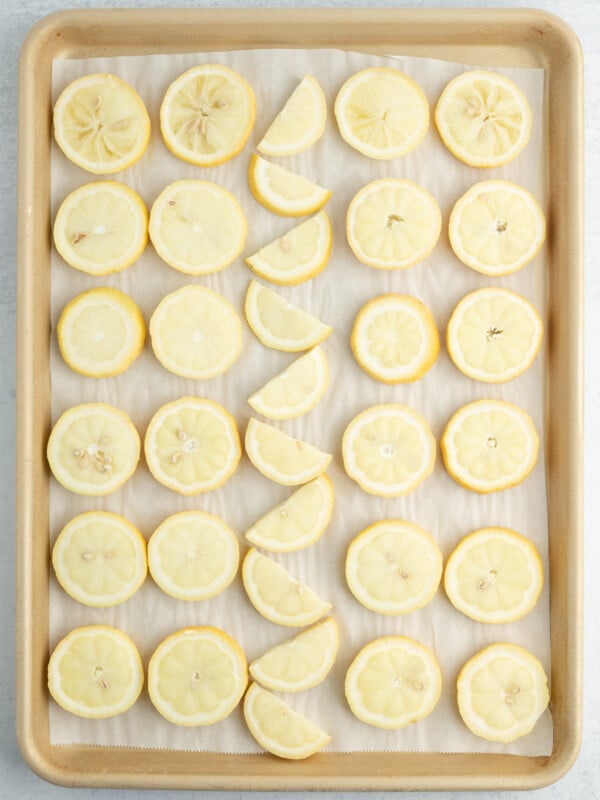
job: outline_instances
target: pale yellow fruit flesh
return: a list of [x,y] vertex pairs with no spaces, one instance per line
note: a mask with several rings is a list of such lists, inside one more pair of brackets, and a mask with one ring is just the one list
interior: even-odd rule
[[331,192],[305,177],[253,154],[249,163],[249,186],[255,198],[272,212],[282,216],[302,216],[319,210],[330,198]]
[[305,150],[317,141],[323,134],[326,118],[326,103],[324,94],[318,82],[311,76],[306,76],[292,93],[269,127],[263,138],[257,146],[258,151],[266,155],[279,156],[291,155]]

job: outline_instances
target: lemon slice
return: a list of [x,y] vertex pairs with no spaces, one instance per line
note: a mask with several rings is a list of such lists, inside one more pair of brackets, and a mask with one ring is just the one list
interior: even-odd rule
[[434,364],[439,352],[439,337],[435,321],[429,309],[415,297],[399,294],[387,294],[371,300],[362,307],[354,322],[351,339],[351,345],[357,362],[367,374],[375,379],[389,384],[419,380]]
[[67,523],[57,538],[52,551],[52,562],[58,582],[67,593],[76,600],[88,606],[105,607],[117,605],[130,598],[144,582],[147,572],[146,543],[139,530],[121,515],[102,511],[93,511],[78,515]]
[[144,446],[146,461],[150,471],[157,481],[183,495],[191,495],[212,490],[222,486],[236,470],[241,456],[241,445],[235,420],[224,407],[208,399],[186,396],[161,406],[151,420],[146,431]]
[[161,105],[160,114],[161,131],[165,144],[174,155],[189,163],[205,167],[218,165],[232,158],[242,150],[250,135],[255,121],[255,98],[252,88],[242,76],[230,68],[214,64],[204,64],[193,67],[182,74],[168,87]]
[[53,122],[56,142],[67,157],[78,166],[94,174],[114,173],[129,167],[141,158],[147,147],[150,135],[150,120],[142,99],[130,85],[115,75],[105,74],[93,74],[78,78],[69,84],[59,96],[54,107]]
[[123,373],[143,351],[146,333],[144,321],[140,310],[130,297],[117,289],[103,287],[89,290],[78,295],[64,307],[57,326],[57,340],[62,357],[71,369],[80,374],[97,378],[112,376]]
[[337,96],[334,109],[340,133],[348,144],[361,153],[375,159],[390,159],[404,155],[412,150],[422,141],[429,127],[429,107],[427,99],[419,85],[411,78],[399,70],[387,67],[376,67],[363,70],[354,74],[344,83]]
[[457,201],[451,213],[449,223],[449,239],[454,253],[465,264],[480,273],[491,276],[499,276],[516,272],[532,260],[540,250],[545,239],[545,221],[543,213],[534,197],[522,187],[509,181],[491,180],[475,184]]
[[334,504],[333,486],[327,475],[323,474],[298,489],[282,503],[271,509],[245,532],[246,539],[258,547],[274,552],[286,552],[298,550],[314,543],[321,537],[330,522]]
[[306,75],[290,96],[271,124],[257,148],[262,154],[270,156],[287,156],[299,153],[307,149],[321,138],[324,131],[327,113],[325,96],[318,82],[314,77]]
[[441,672],[434,654],[421,643],[404,636],[388,636],[370,642],[358,653],[347,671],[345,683],[345,695],[351,710],[358,719],[375,727],[387,729],[397,729],[405,727],[426,717],[433,711],[440,697],[442,682]]
[[410,181],[391,178],[386,178],[371,182],[359,190],[351,202],[347,212],[346,229],[348,242],[357,259],[368,266],[380,269],[406,269],[425,259],[434,249],[441,231],[441,211],[436,201],[430,193]]
[[202,511],[194,510],[176,513],[164,520],[153,533],[148,543],[148,563],[150,574],[159,587],[167,594],[180,600],[197,601],[207,599],[216,595],[229,586],[236,576],[239,560],[239,548],[236,536],[226,523],[218,517]]
[[524,648],[513,644],[497,643],[486,647],[466,662],[458,676],[457,685],[457,695],[459,711],[465,724],[474,734],[490,741],[511,742],[531,732],[540,716],[546,709],[549,701],[548,680],[543,667],[539,660]]
[[343,435],[342,454],[346,472],[366,492],[384,497],[397,497],[411,492],[433,471],[436,454],[436,442],[426,421],[413,410],[403,405],[391,404],[373,406],[358,414],[348,425]]
[[507,528],[490,527],[475,531],[462,539],[451,554],[446,564],[444,576],[445,591],[452,604],[465,615],[480,622],[491,623],[504,623],[518,620],[531,611],[537,603],[544,581],[543,566],[537,549],[527,538]]
[[148,239],[148,211],[140,196],[133,190],[123,184],[111,180],[86,184],[72,191],[62,202],[57,213],[53,229],[53,237],[56,248],[63,259],[72,267],[93,276],[100,276],[124,270],[133,264],[145,249]]
[[345,569],[348,586],[358,601],[370,610],[384,614],[405,614],[423,607],[433,598],[437,591],[442,573],[442,554],[432,537],[415,524],[400,520],[384,520],[371,525],[352,540],[347,552]]
[[118,629],[102,625],[75,628],[57,644],[50,658],[48,666],[48,688],[53,698],[63,709],[81,717],[94,718],[106,718],[125,712],[134,704],[141,692],[144,680],[144,673],[141,658],[132,640]]
[[456,157],[470,166],[481,167],[494,167],[508,163],[520,153],[529,141],[532,121],[532,113],[526,97],[512,81],[497,73],[479,70],[465,72],[450,81],[440,97],[435,110],[435,122],[443,142]]
[[327,203],[331,196],[331,191],[322,187],[305,177],[253,154],[250,158],[248,172],[248,179],[249,187],[255,199],[272,212],[281,216],[294,217],[303,216],[317,212]]
[[249,599],[257,611],[268,620],[277,624],[293,627],[300,627],[314,623],[330,610],[332,606],[316,594],[311,588],[295,579],[281,566],[270,558],[251,548],[245,556],[242,566],[242,581]]
[[531,472],[537,460],[539,445],[539,437],[531,419],[525,411],[509,402],[490,399],[486,399],[470,403],[462,407],[452,416],[443,433],[440,444],[445,466],[450,475],[464,487],[482,493],[487,493],[506,489],[521,483]]
[[166,369],[179,376],[195,379],[208,379],[226,372],[238,358],[242,347],[242,331],[240,318],[231,304],[219,294],[199,285],[187,285],[165,296],[152,314],[149,327],[153,349],[157,358]]
[[148,693],[153,704],[159,713],[171,723],[183,726],[202,726],[214,724],[228,716],[238,704],[247,686],[247,664],[245,656],[239,644],[223,630],[210,626],[186,628],[170,635],[158,645],[151,657],[148,666]]
[[47,448],[47,456],[52,473],[63,486],[73,492],[86,495],[106,495],[116,490],[130,478],[137,466],[140,454],[140,436],[127,414],[118,408],[102,403],[90,403],[76,406],[65,411],[55,424],[50,435]]
[[332,333],[333,329],[309,313],[293,305],[276,292],[252,280],[249,286],[246,297],[245,312],[248,324],[262,344],[274,349],[291,352],[297,352],[310,349],[320,343]]
[[181,272],[192,275],[203,275],[221,270],[230,265],[241,254],[247,231],[247,225],[242,209],[233,195],[213,182],[194,180],[181,180],[168,185],[155,200],[150,213],[149,230],[150,238],[159,256],[171,267]]
[[257,275],[279,285],[295,285],[314,277],[324,269],[329,259],[332,245],[332,229],[330,221],[325,211],[320,211],[317,215],[298,224],[283,235],[263,247],[245,260],[248,265]]
[[329,372],[326,356],[319,347],[315,347],[308,353],[300,357],[269,381],[255,393],[248,398],[248,402],[254,410],[271,419],[289,419],[301,416],[314,408],[323,397],[329,385]]

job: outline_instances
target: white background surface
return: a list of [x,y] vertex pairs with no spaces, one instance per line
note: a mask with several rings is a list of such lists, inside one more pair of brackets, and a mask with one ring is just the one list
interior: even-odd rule
[[[67,790],[52,787],[33,775],[20,759],[14,737],[14,419],[15,372],[14,363],[16,180],[16,105],[18,49],[26,32],[39,18],[61,7],[51,0],[5,0],[0,13],[3,67],[0,82],[0,124],[2,128],[2,182],[4,190],[0,195],[3,224],[0,228],[0,244],[3,256],[0,269],[0,306],[3,312],[0,330],[0,508],[4,511],[0,571],[2,649],[0,656],[0,797],[43,798],[67,797]],[[535,793],[536,798],[600,797],[600,692],[594,679],[600,654],[597,614],[600,609],[600,584],[594,572],[600,562],[600,547],[594,525],[598,499],[592,477],[599,474],[600,460],[594,446],[600,434],[596,405],[600,391],[600,366],[597,353],[591,344],[598,340],[600,325],[597,308],[600,291],[600,279],[591,273],[594,256],[600,242],[600,236],[596,228],[600,210],[597,187],[600,171],[598,151],[600,112],[598,76],[600,72],[599,21],[600,3],[596,0],[540,0],[525,4],[556,12],[572,25],[582,42],[586,60],[587,221],[586,226],[587,271],[586,300],[587,305],[586,454],[586,663],[584,735],[581,756],[572,771],[558,784]],[[421,7],[448,5],[501,7],[506,4],[483,0],[461,2],[416,2]],[[100,790],[76,791],[76,795],[102,798],[115,797],[118,793]],[[148,6],[162,4],[148,0],[137,3],[95,3],[99,6],[139,5]],[[251,3],[185,3],[180,0],[176,5],[255,5]],[[330,6],[372,5],[366,0],[359,3],[326,3]],[[146,793],[131,791],[126,797],[140,798]],[[177,793],[160,792],[160,797],[175,798]],[[217,795],[227,800],[239,793],[226,793]],[[440,797],[459,797],[454,793],[436,795]],[[404,5],[379,1],[375,5]],[[287,3],[261,3],[265,5],[291,5]],[[387,796],[380,792],[372,798]],[[476,800],[481,794],[468,795]]]

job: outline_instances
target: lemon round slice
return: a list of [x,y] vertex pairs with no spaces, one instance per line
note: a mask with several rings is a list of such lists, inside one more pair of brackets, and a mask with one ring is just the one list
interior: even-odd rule
[[167,370],[179,376],[195,379],[208,379],[226,372],[238,358],[242,347],[242,331],[240,318],[231,304],[219,294],[199,285],[187,285],[165,296],[152,314],[149,327],[152,345],[156,357]]
[[215,596],[231,584],[235,577],[239,562],[239,548],[236,536],[226,523],[217,516],[198,510],[177,513],[165,519],[153,533],[148,543],[148,563],[150,574],[159,587],[167,594],[178,599],[190,601],[199,601]]
[[358,414],[348,425],[343,435],[342,450],[345,471],[366,492],[384,497],[397,497],[411,492],[433,471],[436,455],[436,442],[426,421],[413,410],[403,405],[391,404],[373,406]]
[[445,466],[450,475],[464,487],[482,493],[504,490],[520,483],[529,475],[536,463],[539,449],[539,437],[531,419],[525,411],[509,402],[490,399],[485,399],[467,404],[458,410],[449,421],[442,436],[440,444]]
[[258,547],[274,552],[286,552],[298,550],[314,543],[321,537],[330,522],[334,504],[333,486],[327,475],[323,474],[298,489],[282,503],[271,509],[245,532],[246,539]]
[[331,191],[322,187],[305,177],[253,154],[250,158],[248,172],[248,179],[249,187],[254,197],[270,211],[281,216],[294,217],[303,216],[317,212],[327,203],[331,196]]
[[356,536],[348,547],[345,570],[348,586],[357,600],[370,610],[384,614],[405,614],[423,607],[433,598],[437,591],[442,573],[442,554],[432,537],[415,524],[400,520],[385,520],[373,524]]
[[358,152],[375,159],[390,159],[404,155],[412,150],[422,141],[429,127],[429,105],[426,97],[419,85],[411,78],[399,70],[387,67],[376,67],[362,70],[349,78],[340,89],[335,102],[335,115],[342,138]]
[[230,68],[214,64],[203,64],[191,68],[178,77],[168,88],[161,105],[160,114],[161,131],[165,144],[174,155],[189,163],[205,167],[218,165],[232,158],[242,150],[250,135],[255,121],[255,98],[252,88],[242,76]]
[[242,209],[233,195],[212,182],[196,180],[181,180],[168,185],[155,200],[150,212],[149,235],[158,255],[171,267],[181,272],[192,275],[202,275],[222,270],[231,264],[241,253],[247,232],[247,225]]
[[118,172],[130,166],[141,158],[147,147],[150,135],[150,120],[142,99],[130,85],[115,75],[107,74],[93,74],[78,78],[69,84],[59,96],[54,107],[53,122],[56,142],[67,157],[78,166],[94,174],[105,174]]
[[368,266],[387,270],[408,268],[423,260],[432,252],[440,236],[442,218],[439,206],[431,194],[411,181],[392,178],[386,178],[371,182],[359,190],[351,202],[347,212],[346,229],[348,242],[357,259]]
[[250,327],[262,344],[275,349],[290,352],[297,352],[310,349],[320,343],[332,333],[333,329],[309,313],[293,305],[276,292],[252,280],[249,286],[246,297],[245,308],[246,318]]
[[86,184],[72,191],[63,201],[57,213],[53,229],[53,237],[56,248],[63,259],[72,267],[93,276],[100,276],[124,270],[133,264],[145,249],[148,239],[148,211],[140,196],[133,190],[123,184],[113,181],[105,181]]
[[57,644],[50,658],[48,666],[48,688],[55,701],[64,709],[78,716],[96,719],[110,717],[127,711],[139,697],[144,683],[144,673],[141,658],[132,640],[118,629],[103,625],[75,628]]
[[263,155],[274,156],[288,156],[304,151],[320,139],[324,131],[327,114],[325,95],[315,77],[306,75],[290,96],[271,124],[257,148]]
[[362,307],[354,322],[351,339],[351,345],[357,362],[367,374],[375,379],[389,384],[419,380],[434,364],[439,352],[439,337],[434,317],[428,308],[415,297],[399,294],[387,294],[371,300]]
[[140,436],[127,414],[118,408],[102,403],[90,403],[76,406],[65,411],[55,424],[50,435],[47,448],[47,456],[52,473],[63,486],[73,492],[85,495],[106,495],[116,490],[130,478],[137,466],[140,454]]
[[245,556],[242,566],[242,581],[249,599],[257,611],[268,620],[276,624],[293,627],[302,627],[316,622],[331,609],[331,604],[325,601],[306,585],[293,578],[284,568],[270,558],[251,548]]
[[171,723],[183,726],[202,726],[214,724],[228,716],[240,702],[247,685],[247,664],[245,656],[239,644],[223,630],[210,626],[185,628],[170,635],[158,645],[151,657],[148,666],[148,693],[153,704],[159,713]]
[[451,213],[449,223],[449,238],[453,251],[463,263],[480,273],[491,276],[500,276],[516,272],[532,260],[540,250],[545,239],[545,221],[543,212],[534,197],[522,187],[509,181],[491,180],[475,184],[457,201]]
[[506,643],[497,643],[484,648],[466,662],[457,678],[457,695],[459,711],[465,724],[474,734],[490,741],[511,742],[531,732],[537,721],[549,704],[548,679],[540,661],[523,647]]
[[283,235],[263,247],[244,260],[257,275],[279,285],[295,285],[314,277],[324,269],[329,259],[332,245],[332,229],[330,220],[325,211],[320,211],[317,215],[298,224]]
[[532,121],[531,109],[525,96],[513,81],[497,73],[480,70],[463,72],[448,83],[439,99],[435,111],[435,122],[443,142],[456,157],[470,166],[481,167],[494,167],[508,163],[520,153],[529,141]]
[[465,615],[480,622],[491,623],[504,623],[518,620],[531,611],[537,603],[544,581],[543,566],[537,549],[527,538],[507,528],[490,527],[475,531],[462,539],[451,554],[446,564],[444,575],[445,591],[452,604]]
[[147,572],[146,543],[139,530],[121,515],[102,511],[93,511],[78,515],[67,523],[57,538],[52,551],[52,562],[58,582],[67,593],[76,600],[88,606],[105,607],[117,605],[130,598],[144,582]]
[[370,642],[358,653],[347,671],[345,683],[345,693],[350,708],[357,718],[366,723],[383,729],[397,729],[405,727],[426,717],[433,711],[440,697],[442,682],[441,672],[436,658],[428,648],[413,639],[401,636],[388,636]]

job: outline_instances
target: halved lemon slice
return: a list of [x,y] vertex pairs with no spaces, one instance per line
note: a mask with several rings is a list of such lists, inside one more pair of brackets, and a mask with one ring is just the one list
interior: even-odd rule
[[321,87],[314,77],[306,75],[290,96],[271,124],[257,148],[262,154],[270,156],[288,156],[304,151],[320,139],[324,131],[327,113],[325,96]]
[[331,196],[331,192],[305,177],[253,154],[250,158],[248,172],[248,179],[249,187],[254,197],[270,211],[281,216],[296,217],[315,213],[327,203]]
[[48,441],[47,456],[52,473],[63,486],[73,492],[85,495],[106,495],[116,490],[130,478],[137,466],[140,454],[140,436],[127,414],[118,408],[102,403],[89,403],[73,407],[64,412],[54,425]]
[[523,647],[507,643],[497,643],[484,648],[465,663],[457,679],[457,695],[459,712],[466,725],[474,734],[490,741],[511,742],[531,732],[542,713],[546,710],[549,701],[548,680],[543,667],[539,660]]
[[54,107],[53,122],[56,142],[67,157],[79,167],[96,174],[105,174],[118,172],[130,166],[141,158],[147,147],[150,135],[150,121],[145,105],[136,91],[127,83],[115,75],[107,74],[93,74],[81,77],[70,83],[59,96]]
[[525,411],[509,402],[490,399],[484,399],[467,404],[459,409],[448,422],[441,439],[440,445],[446,469],[453,478],[464,487],[482,493],[504,490],[520,483],[528,476],[536,464],[539,447],[539,437],[531,419]]
[[358,719],[375,727],[387,729],[399,729],[423,719],[433,711],[441,695],[442,679],[440,668],[434,654],[421,643],[404,636],[389,636],[371,641],[358,653],[347,671],[345,683],[345,694],[351,710]]
[[226,372],[238,358],[242,347],[242,331],[240,318],[231,304],[218,293],[199,285],[187,285],[165,296],[152,314],[149,327],[153,350],[160,363],[171,372],[180,376],[195,379],[208,379]]
[[228,716],[240,702],[247,685],[247,664],[245,656],[239,644],[221,629],[209,626],[185,628],[170,635],[158,645],[151,657],[148,666],[148,693],[153,704],[159,713],[171,723],[183,726],[201,726],[214,724]]
[[201,275],[222,270],[231,264],[241,253],[247,232],[247,225],[242,209],[233,195],[221,187],[208,181],[190,180],[179,180],[167,186],[156,199],[151,209],[149,225],[150,238],[158,254],[168,265],[181,272],[192,275]]
[[128,636],[116,628],[102,625],[75,628],[57,644],[50,658],[48,666],[48,688],[55,701],[64,709],[78,716],[97,719],[109,717],[125,712],[135,703],[141,692],[144,681],[143,665],[136,646]]
[[434,197],[423,188],[410,181],[392,178],[386,178],[371,182],[359,190],[351,202],[347,212],[346,229],[348,242],[357,259],[368,266],[380,269],[406,269],[425,259],[433,250],[439,238],[442,219],[440,209]]
[[250,135],[255,121],[255,98],[252,88],[240,74],[225,66],[213,64],[203,64],[191,68],[178,77],[168,88],[161,104],[160,115],[161,132],[166,146],[177,157],[189,163],[205,167],[218,165],[232,158],[242,150]]
[[161,406],[151,420],[146,431],[144,446],[147,466],[157,481],[183,495],[190,495],[215,489],[223,485],[236,470],[241,456],[241,445],[235,420],[223,406],[208,399],[186,396]]
[[399,70],[387,67],[375,67],[362,70],[351,76],[340,89],[335,102],[335,115],[342,138],[360,153],[375,159],[390,159],[404,155],[412,150],[422,141],[429,127],[429,105],[426,97],[419,85],[411,78]]
[[397,497],[413,491],[433,470],[436,456],[436,442],[425,419],[407,406],[395,404],[371,406],[359,414],[348,424],[343,436],[342,449],[345,471],[366,492],[384,497]]

